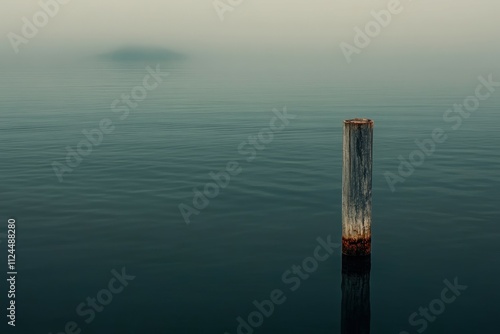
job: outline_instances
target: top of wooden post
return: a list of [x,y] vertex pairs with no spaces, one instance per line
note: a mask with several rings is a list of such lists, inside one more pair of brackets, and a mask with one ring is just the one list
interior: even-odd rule
[[368,125],[372,128],[374,124],[373,120],[364,118],[353,118],[355,119],[345,120],[344,119],[344,124],[349,124],[364,125]]

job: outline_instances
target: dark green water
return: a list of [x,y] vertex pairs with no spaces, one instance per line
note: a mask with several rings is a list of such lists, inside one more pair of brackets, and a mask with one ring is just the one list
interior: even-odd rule
[[[254,332],[259,333],[341,333],[341,257],[339,248],[297,285],[282,280],[282,274],[315,253],[318,238],[341,241],[341,141],[342,119],[364,117],[375,119],[373,210],[373,248],[371,278],[371,333],[416,333],[423,325],[411,326],[408,317],[441,296],[447,279],[469,287],[427,326],[425,333],[488,333],[497,331],[499,260],[499,122],[500,88],[455,130],[442,118],[448,108],[474,94],[478,75],[488,76],[489,71],[453,76],[461,80],[442,80],[381,77],[364,80],[362,74],[337,78],[333,70],[276,67],[270,69],[202,66],[188,62],[162,65],[171,74],[123,120],[110,107],[111,102],[141,83],[147,72],[142,64],[116,64],[101,62],[76,66],[4,68],[0,79],[1,151],[0,178],[0,232],[5,234],[8,217],[17,219],[17,333],[61,333],[69,321],[75,321],[83,333],[237,333],[237,317],[245,318],[257,308],[251,303],[270,298],[271,290],[280,289],[286,299]],[[193,189],[212,181],[208,173],[221,171],[229,161],[237,161],[242,169],[187,226],[178,208],[181,203],[192,205]],[[116,128],[60,182],[51,167],[54,161],[64,163],[67,145],[75,149],[83,137],[82,130],[96,129],[103,118],[109,118]],[[397,173],[400,155],[406,158],[417,148],[415,140],[427,140],[438,127],[449,137],[392,193],[383,173]],[[77,306],[107,288],[115,270],[123,269],[135,278],[87,324],[88,316],[77,315]],[[275,109],[286,107],[289,114],[296,115],[251,161],[238,152],[238,146],[270,125]],[[2,268],[6,268],[6,238],[0,243]],[[5,323],[6,301],[2,299],[2,327]],[[2,278],[2,297],[8,289]]]

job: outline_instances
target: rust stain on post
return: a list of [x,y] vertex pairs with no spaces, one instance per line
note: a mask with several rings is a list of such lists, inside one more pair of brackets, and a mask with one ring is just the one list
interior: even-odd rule
[[357,118],[350,120],[344,120],[343,145],[343,165],[342,188],[342,254],[352,256],[362,256],[371,254],[371,222],[372,200],[372,167],[373,133],[374,121],[367,119]]

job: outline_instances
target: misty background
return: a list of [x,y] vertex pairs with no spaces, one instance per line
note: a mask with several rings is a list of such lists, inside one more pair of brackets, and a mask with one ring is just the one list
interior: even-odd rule
[[[243,56],[245,60],[274,61],[282,64],[316,62],[331,69],[348,68],[339,46],[342,40],[352,44],[355,26],[363,27],[372,18],[370,12],[387,8],[388,1],[358,0],[312,0],[308,1],[292,0],[247,0],[224,14],[225,20],[221,22],[211,0],[155,0],[135,1],[131,0],[85,1],[74,0],[61,6],[59,13],[26,45],[21,45],[20,55],[15,55],[6,36],[10,32],[20,34],[23,16],[30,18],[40,7],[37,1],[3,0],[0,16],[0,34],[3,38],[0,48],[2,62],[35,57],[39,61],[58,58],[69,59],[109,51],[126,45],[163,47],[188,54],[194,58],[240,62]],[[402,0],[403,12],[393,17],[392,21],[361,55],[355,55],[355,63],[349,68],[388,69],[395,66],[403,68],[429,68],[435,70],[443,66],[452,70],[466,70],[473,67],[498,65],[500,48],[495,39],[500,27],[498,19],[500,3],[494,0],[476,0],[408,1]]]

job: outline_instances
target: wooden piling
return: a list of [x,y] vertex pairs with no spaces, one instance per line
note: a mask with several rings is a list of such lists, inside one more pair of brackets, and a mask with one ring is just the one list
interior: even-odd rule
[[357,118],[350,120],[344,120],[343,145],[343,165],[342,188],[342,254],[350,256],[363,256],[371,254],[371,223],[372,201],[372,160],[373,138],[373,128],[374,124],[372,120]]

